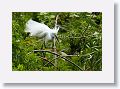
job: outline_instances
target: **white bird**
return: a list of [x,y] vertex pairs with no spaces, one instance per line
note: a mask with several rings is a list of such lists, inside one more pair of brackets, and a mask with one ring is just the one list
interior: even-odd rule
[[44,38],[45,42],[50,41],[48,40],[53,40],[55,36],[57,39],[57,34],[59,30],[59,26],[56,26],[52,29],[51,29],[46,25],[44,23],[40,23],[32,20],[31,18],[26,24],[25,32],[30,32],[30,36],[36,36],[34,37]]

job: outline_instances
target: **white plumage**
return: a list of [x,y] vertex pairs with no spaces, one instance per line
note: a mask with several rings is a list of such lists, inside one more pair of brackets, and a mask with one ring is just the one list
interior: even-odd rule
[[55,38],[58,32],[59,28],[60,27],[56,26],[52,29],[51,29],[46,25],[45,24],[34,21],[31,19],[26,23],[25,33],[26,32],[30,32],[30,36],[35,36],[40,38],[44,38],[45,40],[46,41],[53,40],[54,36]]

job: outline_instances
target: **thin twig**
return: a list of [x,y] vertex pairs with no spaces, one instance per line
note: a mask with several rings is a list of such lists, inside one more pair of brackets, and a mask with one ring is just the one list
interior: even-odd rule
[[[54,44],[53,48],[55,53],[56,53],[56,39],[55,36],[53,40]],[[57,58],[56,60],[57,56],[55,55],[54,54],[55,62],[55,66],[57,69]],[[58,16],[57,14],[55,22],[55,27],[57,27],[57,22],[59,14]]]
[[[54,40],[54,47],[53,45],[54,53],[56,53],[56,46],[55,42],[56,44],[56,39],[54,38],[53,42]],[[55,61],[55,66],[57,69],[57,61],[56,57],[58,56],[54,55]]]
[[33,50],[36,52],[40,52],[38,51],[42,52],[46,52],[51,53],[60,57],[61,58],[62,58],[74,65],[82,71],[83,69],[73,62],[66,58],[58,54],[59,53],[52,52],[48,50]]
[[61,57],[71,57],[76,56],[76,57],[80,55],[66,55]]
[[41,58],[54,66],[56,66],[54,64],[43,57],[39,57]]
[[45,66],[50,63],[54,64],[51,62],[55,60],[53,59],[44,65],[42,66]]
[[57,22],[59,15],[57,15],[56,17],[55,24],[55,28],[57,26]]

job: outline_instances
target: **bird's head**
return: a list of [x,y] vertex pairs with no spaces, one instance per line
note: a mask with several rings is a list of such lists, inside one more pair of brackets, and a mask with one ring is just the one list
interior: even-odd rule
[[56,25],[53,29],[55,34],[57,34],[60,28],[60,25]]
[[52,34],[51,35],[52,39],[56,38],[59,43],[59,41],[57,35],[58,32],[60,28],[60,25],[56,25],[52,30]]

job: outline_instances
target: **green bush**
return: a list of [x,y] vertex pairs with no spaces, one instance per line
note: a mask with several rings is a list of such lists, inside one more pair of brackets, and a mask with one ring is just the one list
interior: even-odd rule
[[[13,12],[12,15],[12,70],[15,71],[56,71],[54,70],[63,71],[77,71],[81,70],[86,71],[101,71],[102,69],[102,13],[100,12],[32,12]],[[50,53],[34,52],[32,51],[41,49],[41,47],[43,43],[43,41],[35,37],[31,37],[27,35],[28,34],[24,32],[26,22],[30,19],[32,19],[36,21],[45,23],[47,25],[51,28],[53,28],[55,24],[55,21],[56,15],[59,15],[58,22],[58,26],[59,24],[62,28],[59,30],[58,34],[59,42],[60,43],[56,42],[57,49],[57,53],[61,55],[61,51],[69,55],[80,55],[78,56],[74,56],[64,57],[71,61],[73,62],[71,63],[67,61],[66,61],[59,57],[57,59],[57,67],[55,66],[54,55]],[[51,49],[52,50],[51,46],[52,42],[48,42],[47,45],[47,49]],[[76,66],[74,64],[78,65],[81,69],[80,69]],[[44,55],[45,57],[42,56]]]

